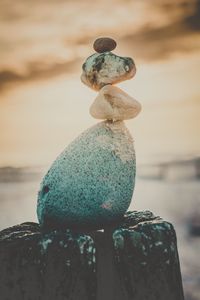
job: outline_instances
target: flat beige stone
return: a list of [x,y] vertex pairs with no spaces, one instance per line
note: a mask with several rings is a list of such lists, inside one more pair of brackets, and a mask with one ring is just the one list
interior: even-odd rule
[[125,120],[134,118],[138,115],[141,110],[141,104],[118,87],[110,85],[106,85],[100,90],[98,95],[94,101],[90,108],[90,113],[93,117],[97,119],[108,120]]

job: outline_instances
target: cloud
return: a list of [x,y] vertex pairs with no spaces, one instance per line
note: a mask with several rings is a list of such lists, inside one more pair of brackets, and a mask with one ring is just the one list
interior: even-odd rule
[[140,29],[137,33],[129,34],[121,39],[128,47],[129,55],[134,55],[141,61],[155,61],[160,60],[167,59],[174,55],[188,53],[200,50],[200,35],[195,32],[190,31],[184,25],[184,23],[176,23],[160,28],[149,28],[145,26],[144,28]]
[[[91,43],[97,36],[104,35],[110,35],[117,39],[120,49],[125,49],[124,54],[132,56],[138,61],[147,62],[168,59],[175,54],[178,55],[186,53],[191,53],[195,51],[200,51],[200,0],[159,0],[129,1],[113,0],[104,7],[103,3],[97,3],[90,0],[85,0],[86,10],[84,7],[80,10],[80,1],[75,2],[69,1],[59,1],[60,8],[57,2],[52,0],[50,4],[46,2],[43,3],[44,8],[34,5],[30,15],[29,6],[27,7],[25,2],[22,0],[23,5],[13,6],[11,10],[8,6],[2,7],[5,17],[2,21],[5,30],[2,29],[0,33],[2,56],[2,62],[0,65],[0,90],[6,87],[7,83],[15,83],[24,82],[30,80],[40,80],[81,69],[81,64],[87,55],[90,55],[92,51]],[[110,8],[115,6],[115,12],[106,17]],[[10,16],[11,12],[15,15],[15,19],[11,23]],[[62,13],[62,18],[55,8],[57,5]],[[69,7],[73,12],[73,19],[69,12]],[[19,63],[19,68],[14,67],[15,62]],[[69,52],[69,57],[64,57],[67,51]],[[35,19],[37,22],[33,24],[31,18]],[[14,27],[19,34],[15,35]],[[101,18],[103,13],[105,13],[105,18]],[[45,64],[43,58],[46,57]],[[102,13],[97,14],[98,10]],[[69,13],[66,16],[65,11]],[[86,8],[90,7],[90,11]],[[62,59],[58,56],[61,55]],[[45,21],[43,21],[45,15]]]
[[[186,15],[184,19],[183,17],[183,21],[187,27],[191,29],[191,30],[200,31],[200,0],[196,0],[198,1],[195,1],[194,5],[194,9],[193,14],[189,15]],[[189,2],[188,3],[189,5]]]
[[77,69],[78,69],[78,63],[80,64],[79,60],[73,60],[63,63],[56,63],[49,65],[45,65],[43,69],[42,67],[42,63],[41,61],[32,63],[27,66],[27,70],[25,74],[12,70],[1,70],[0,73],[0,92],[4,91],[5,88],[6,90],[7,84],[14,83],[20,83],[32,80],[40,80],[57,76],[64,73],[68,73]]
[[[174,55],[188,53],[200,50],[200,0],[196,1],[178,1],[172,2],[168,0],[168,1],[159,2],[160,19],[164,19],[167,15],[167,22],[157,22],[157,26],[153,23],[146,24],[135,32],[136,31],[130,32],[122,38],[122,42],[128,45],[127,49],[129,50],[130,54],[134,54],[140,61],[153,61],[167,59]],[[150,8],[153,9],[152,2]]]

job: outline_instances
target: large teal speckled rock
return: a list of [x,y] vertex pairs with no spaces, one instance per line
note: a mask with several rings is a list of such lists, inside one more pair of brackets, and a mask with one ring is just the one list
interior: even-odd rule
[[39,221],[42,226],[52,227],[77,227],[81,228],[86,227],[102,228],[122,217],[130,205],[135,183],[135,156],[132,137],[122,121],[113,122],[109,121],[104,121],[90,128],[84,132],[67,147],[54,162],[42,182],[38,198],[38,203],[37,212]]

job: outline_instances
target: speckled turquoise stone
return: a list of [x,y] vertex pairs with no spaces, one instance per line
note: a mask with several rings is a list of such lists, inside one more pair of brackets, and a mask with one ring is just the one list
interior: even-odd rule
[[84,132],[67,147],[54,162],[41,183],[41,188],[39,192],[37,211],[39,221],[42,226],[71,227],[83,228],[85,226],[89,227],[102,228],[112,222],[123,216],[130,204],[134,188],[135,180],[135,155],[132,137],[122,121],[113,122],[109,121],[104,121],[90,128]]

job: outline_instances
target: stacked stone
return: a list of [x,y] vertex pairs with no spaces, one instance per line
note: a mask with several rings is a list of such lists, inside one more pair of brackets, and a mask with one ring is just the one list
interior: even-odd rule
[[136,73],[136,67],[132,58],[118,56],[111,52],[116,46],[116,42],[110,38],[99,38],[94,43],[93,47],[97,53],[96,53],[89,57],[83,65],[83,72],[81,78],[82,82],[93,89],[100,92],[99,93],[90,109],[90,113],[95,119],[112,120],[114,121],[119,120],[124,120],[133,118],[137,116],[141,109],[141,105],[133,98],[120,89],[112,85],[129,79],[131,79]]
[[116,43],[113,39],[107,38],[100,38],[95,41],[94,46],[96,53],[88,57],[83,65],[83,72],[81,78],[82,82],[99,93],[90,108],[90,113],[94,118],[104,120],[83,133],[68,146],[55,161],[42,181],[41,187],[38,198],[38,204],[37,211],[40,224],[45,227],[68,228],[94,228],[96,229],[108,227],[111,223],[117,222],[122,219],[130,204],[132,198],[135,182],[135,174],[136,170],[135,155],[132,137],[125,126],[123,120],[135,118],[142,108],[139,103],[119,88],[113,85],[133,77],[136,72],[135,64],[131,58],[118,56],[111,52],[116,47]]

